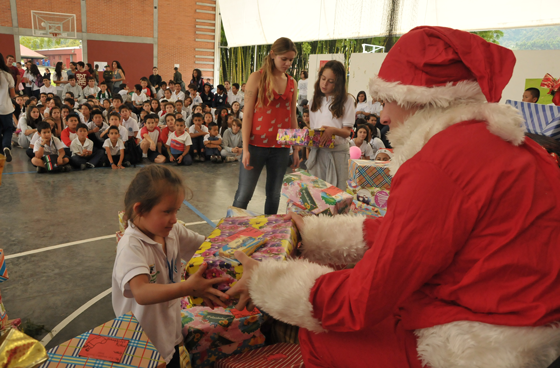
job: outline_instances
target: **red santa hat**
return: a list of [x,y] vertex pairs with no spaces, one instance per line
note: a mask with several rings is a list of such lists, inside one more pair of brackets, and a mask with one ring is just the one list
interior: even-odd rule
[[415,28],[401,37],[387,55],[377,76],[370,81],[370,92],[374,98],[389,101],[394,101],[403,106],[418,105],[431,105],[437,107],[446,107],[460,103],[477,102],[499,102],[503,90],[511,78],[516,59],[512,51],[498,45],[488,42],[476,35],[451,28],[422,26]]

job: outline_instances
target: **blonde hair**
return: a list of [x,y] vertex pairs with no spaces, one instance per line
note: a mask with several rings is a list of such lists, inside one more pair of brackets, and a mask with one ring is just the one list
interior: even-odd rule
[[264,107],[267,100],[268,100],[268,104],[275,98],[273,93],[274,87],[272,81],[272,75],[275,65],[271,55],[273,53],[276,55],[281,55],[291,51],[295,52],[297,56],[297,50],[295,44],[288,38],[283,37],[278,39],[272,44],[270,53],[265,58],[261,69],[262,73],[258,88],[257,105],[259,107]]

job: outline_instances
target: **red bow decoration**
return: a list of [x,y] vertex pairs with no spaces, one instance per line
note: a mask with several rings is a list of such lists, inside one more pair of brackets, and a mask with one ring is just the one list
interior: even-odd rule
[[540,87],[549,88],[549,90],[548,94],[551,94],[552,91],[557,92],[560,87],[560,80],[558,80],[554,78],[548,73],[547,73],[542,80]]

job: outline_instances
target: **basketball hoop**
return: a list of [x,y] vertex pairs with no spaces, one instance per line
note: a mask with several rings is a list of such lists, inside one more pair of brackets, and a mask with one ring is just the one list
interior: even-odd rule
[[54,33],[50,33],[51,37],[55,39],[59,37],[60,37],[60,33],[52,32]]

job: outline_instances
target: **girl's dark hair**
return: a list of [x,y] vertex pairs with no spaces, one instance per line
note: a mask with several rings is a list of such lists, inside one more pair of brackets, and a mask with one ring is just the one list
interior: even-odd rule
[[124,73],[125,73],[124,69],[122,67],[119,61],[115,60],[112,62],[117,64],[117,69],[119,69]]
[[356,102],[360,102],[359,97],[359,96],[363,94],[364,96],[364,102],[367,102],[367,95],[365,91],[362,91],[358,92],[358,93],[356,97]]
[[[36,105],[28,108],[27,107],[26,115],[26,119],[27,125],[33,129],[36,129],[38,125],[42,120],[39,109]],[[36,119],[32,119],[31,114],[32,111],[35,110],[36,108],[39,112],[39,117]]]
[[[152,104],[154,101],[158,104],[157,105],[156,111],[153,111],[151,112],[158,113],[161,111],[161,106],[159,100],[155,99],[152,99],[150,102],[150,106],[152,106]],[[152,107],[149,108],[152,109]]]
[[210,115],[212,117],[212,121],[209,123],[213,123],[214,121],[214,117],[213,117],[211,112],[207,112],[203,114],[203,122],[204,120],[206,115]]
[[0,69],[9,73],[10,73],[10,70],[8,66],[6,65],[5,60],[3,54],[0,53]]
[[59,61],[56,65],[55,68],[55,72],[56,80],[60,81],[62,78],[62,71],[63,63]]
[[217,125],[220,127],[220,134],[223,135],[223,134],[228,128],[228,122],[227,124],[228,116],[230,116],[226,114],[226,115],[222,117],[222,111],[226,110],[227,112],[227,108],[223,108],[219,110],[216,115],[216,121]]
[[303,73],[306,80],[308,77],[308,72],[306,71],[301,71],[301,73]]
[[344,66],[341,62],[334,60],[330,60],[320,69],[317,80],[314,86],[314,92],[311,111],[316,112],[321,108],[321,100],[324,95],[321,91],[320,86],[320,81],[325,69],[330,69],[335,75],[335,84],[333,98],[333,102],[327,108],[331,111],[334,118],[341,118],[344,114],[344,106],[348,97],[346,90],[346,71]]
[[376,126],[370,123],[365,123],[365,124],[369,129],[371,133],[371,134],[368,140],[369,141],[375,137],[380,138],[377,133],[377,129]]
[[[136,217],[149,212],[160,202],[163,196],[169,194],[177,196],[181,194],[185,195],[187,190],[184,185],[180,175],[175,171],[165,166],[155,165],[148,165],[140,170],[136,175],[130,184],[126,193],[124,202],[125,208],[125,219],[134,221]],[[136,203],[140,203],[137,213],[133,210]],[[188,190],[189,198],[193,194]]]
[[92,78],[95,72],[91,64],[92,63],[87,63],[88,70],[92,76]]
[[[241,106],[239,102],[238,101],[234,101],[232,104],[232,116],[233,114],[234,118],[239,119],[239,118],[241,111]],[[237,103],[239,106],[239,108],[237,112],[234,112],[233,109],[233,105]]]
[[33,75],[37,78],[40,77],[42,78],[42,76],[36,64],[32,63],[31,62],[30,73]]
[[556,153],[559,157],[560,155],[560,142],[559,142],[553,138],[547,136],[534,134],[530,133],[525,133],[525,135],[533,140],[541,146],[549,153]]
[[[199,82],[202,78],[202,74],[200,69],[193,69],[192,78],[192,79],[195,83],[196,86],[195,89],[198,89],[198,86]],[[195,78],[194,74],[195,70],[197,73],[197,77]]]

